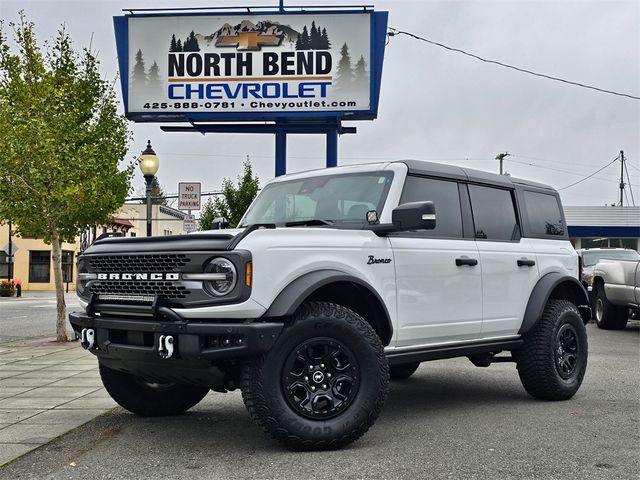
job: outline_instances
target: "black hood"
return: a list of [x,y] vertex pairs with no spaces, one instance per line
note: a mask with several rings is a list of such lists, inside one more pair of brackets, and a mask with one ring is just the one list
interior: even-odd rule
[[193,235],[186,235],[151,237],[111,237],[98,240],[83,252],[83,254],[90,254],[137,253],[160,252],[193,251],[221,251],[233,249],[232,244],[235,235],[227,234],[197,234]]

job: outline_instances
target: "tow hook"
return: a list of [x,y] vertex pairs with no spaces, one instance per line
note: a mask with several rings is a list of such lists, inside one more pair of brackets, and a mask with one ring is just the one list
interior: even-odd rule
[[174,341],[173,336],[169,335],[161,335],[159,338],[159,343],[158,352],[160,357],[164,359],[171,358],[173,354],[174,347],[173,346]]
[[89,350],[94,346],[95,338],[95,331],[92,329],[83,328],[81,332],[81,345],[85,350]]

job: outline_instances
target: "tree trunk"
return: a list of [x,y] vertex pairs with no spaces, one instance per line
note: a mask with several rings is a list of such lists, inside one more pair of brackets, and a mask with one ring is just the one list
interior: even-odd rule
[[67,332],[67,328],[66,307],[64,293],[64,286],[62,274],[61,259],[61,246],[59,237],[56,231],[51,236],[53,266],[56,295],[56,307],[57,312],[56,327],[56,332],[57,342],[67,342],[69,339]]

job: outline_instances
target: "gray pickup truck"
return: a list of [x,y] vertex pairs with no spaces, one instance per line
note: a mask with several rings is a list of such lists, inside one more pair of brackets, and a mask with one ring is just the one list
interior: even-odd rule
[[589,282],[594,300],[594,314],[598,327],[603,329],[620,330],[626,327],[629,318],[636,319],[640,318],[640,260],[624,260],[602,259],[594,267],[589,277]]

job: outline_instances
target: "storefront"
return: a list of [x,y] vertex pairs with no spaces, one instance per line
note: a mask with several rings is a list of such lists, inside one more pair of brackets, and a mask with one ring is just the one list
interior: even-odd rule
[[564,210],[570,237],[575,248],[601,248],[608,247],[640,249],[640,207],[594,206],[566,206]]

